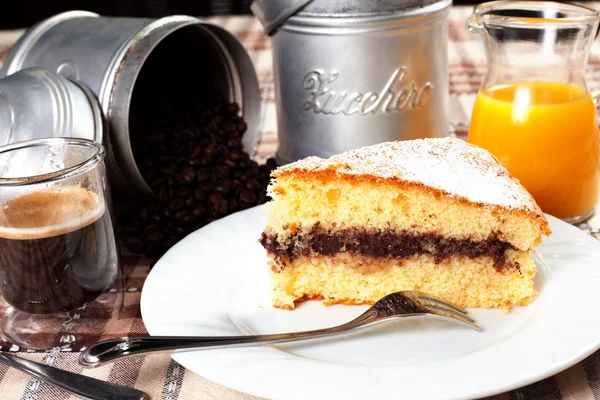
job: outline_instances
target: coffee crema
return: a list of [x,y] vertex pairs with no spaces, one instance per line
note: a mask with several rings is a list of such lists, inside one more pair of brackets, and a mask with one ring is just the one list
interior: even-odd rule
[[104,203],[94,192],[80,187],[69,187],[63,189],[36,191],[5,202],[0,208],[0,238],[11,239],[41,239],[64,234],[91,224],[101,217],[104,213],[105,208]]
[[104,200],[92,191],[77,186],[52,190],[36,191],[5,202],[0,207],[0,290],[6,301],[17,309],[32,313],[46,314],[68,311],[78,308],[96,299],[113,280],[117,272],[118,264],[115,237],[111,222],[111,215],[107,212]]

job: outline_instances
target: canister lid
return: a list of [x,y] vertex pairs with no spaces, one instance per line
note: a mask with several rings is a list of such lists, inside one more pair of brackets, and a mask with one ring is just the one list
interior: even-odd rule
[[272,32],[280,25],[291,16],[297,13],[301,9],[314,0],[255,0],[251,6],[251,10],[263,26],[266,34],[270,34]]
[[264,27],[265,33],[270,34],[292,16],[340,18],[374,16],[384,14],[399,13],[412,15],[431,12],[451,5],[453,0],[255,0],[250,8]]
[[76,137],[102,142],[103,126],[101,110],[97,101],[92,92],[84,86],[48,70],[40,68],[27,68],[0,79],[0,145],[4,145],[31,139],[54,137]]
[[299,15],[313,16],[342,17],[362,16],[383,14],[390,13],[411,13],[421,11],[425,12],[431,6],[446,3],[452,3],[448,0],[314,0],[301,11]]

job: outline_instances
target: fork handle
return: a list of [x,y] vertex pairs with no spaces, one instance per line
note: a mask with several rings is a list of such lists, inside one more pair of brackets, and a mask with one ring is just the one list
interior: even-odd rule
[[143,353],[206,348],[218,348],[261,345],[287,342],[317,338],[339,334],[358,327],[361,325],[347,323],[340,326],[325,329],[279,334],[239,336],[205,336],[193,337],[159,336],[125,337],[98,342],[91,345],[82,351],[79,361],[84,367],[96,367],[123,357],[143,354]]

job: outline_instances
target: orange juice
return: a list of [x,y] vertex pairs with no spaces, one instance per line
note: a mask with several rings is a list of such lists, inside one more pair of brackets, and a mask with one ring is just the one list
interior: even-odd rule
[[544,82],[522,82],[495,86],[479,93],[475,103],[469,133],[469,142],[484,148],[496,156],[533,196],[543,211],[559,218],[573,218],[589,212],[597,204],[600,175],[599,134],[595,108],[591,96],[578,86],[568,84]]

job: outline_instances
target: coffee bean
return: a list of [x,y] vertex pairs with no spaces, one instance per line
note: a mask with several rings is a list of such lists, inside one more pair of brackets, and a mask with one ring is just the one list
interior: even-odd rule
[[209,192],[210,191],[214,188],[214,184],[210,181],[206,181],[201,183],[200,182],[199,188],[205,192]]
[[150,186],[153,188],[158,188],[164,184],[167,180],[167,178],[163,176],[156,178],[150,182]]
[[191,195],[193,196],[189,196],[185,202],[186,207],[190,208],[194,206],[196,202],[196,200],[195,196]]
[[189,157],[193,159],[197,157],[200,153],[202,149],[201,148],[199,144],[194,145],[196,146],[191,147],[189,152],[188,155]]
[[227,146],[220,144],[222,145],[218,145],[216,151],[217,149],[217,156],[221,157],[222,158],[226,157],[229,151]]
[[177,212],[174,217],[178,222],[182,222],[187,215],[188,217],[188,212],[184,210]]
[[231,186],[227,181],[214,187],[214,191],[215,191],[223,195],[223,196],[227,196],[230,192],[231,190]]
[[202,111],[198,117],[198,118],[203,120],[206,119],[210,118],[213,115],[211,111],[207,110],[203,110],[205,111]]
[[203,216],[206,214],[207,210],[205,206],[201,204],[198,204],[197,206],[193,208],[191,212],[194,217],[198,218]]
[[213,171],[214,171],[216,176],[218,180],[224,179],[224,178],[228,177],[228,170],[225,166],[219,165],[217,166],[215,166]]
[[172,135],[168,145],[173,149],[179,147],[181,143],[180,138],[179,140],[178,135],[174,134],[175,135]]
[[203,166],[209,166],[213,163],[213,159],[212,156],[204,155],[200,157],[200,164]]
[[218,214],[223,214],[227,213],[228,209],[228,202],[220,193],[216,192],[211,192],[208,198],[209,204],[214,212]]
[[243,159],[243,156],[241,151],[233,151],[228,154],[228,159],[234,161],[238,161]]
[[195,218],[191,215],[186,215],[182,218],[181,222],[186,225],[193,225],[195,221]]
[[249,191],[257,192],[263,189],[263,185],[262,185],[255,179],[251,178],[244,181],[244,185],[246,189],[251,190]]
[[198,188],[194,190],[194,198],[195,196],[198,201],[204,201],[206,197],[204,193],[201,188]]
[[229,138],[227,141],[227,147],[231,150],[236,150],[241,148],[242,146],[240,141],[236,138]]
[[256,175],[251,172],[253,171],[247,170],[243,170],[243,172],[241,172],[238,178],[242,181],[245,181],[254,177]]
[[238,164],[234,161],[229,159],[225,159],[224,162],[224,166],[230,170],[234,170],[238,168]]
[[224,131],[222,132],[228,133],[236,131],[237,127],[234,123],[230,122],[224,124],[222,130]]
[[158,231],[150,231],[152,232],[148,232],[145,236],[145,239],[147,242],[154,243],[161,241],[163,238],[164,237],[162,233]]
[[185,204],[185,201],[179,198],[174,198],[176,199],[172,199],[169,204],[169,208],[174,211],[180,210]]
[[[192,129],[193,125],[186,128],[184,128],[180,130],[181,134],[185,135],[188,139],[195,139],[195,135],[196,136],[193,130]],[[199,150],[197,151],[200,151],[200,147]]]
[[256,202],[257,198],[256,194],[248,190],[243,190],[239,195],[240,199],[243,203],[250,204],[252,204]]
[[216,145],[211,144],[207,144],[204,148],[203,151],[203,155],[211,158],[217,153],[216,149]]
[[151,232],[158,230],[159,226],[158,224],[152,223],[153,224],[149,224],[144,230],[144,234],[146,234],[146,235]]
[[178,146],[173,148],[172,151],[172,152],[176,154],[180,154],[184,152],[185,151],[185,147],[181,145]]
[[247,125],[245,121],[240,121],[237,127],[237,130],[241,133],[242,133],[246,132],[247,128]]
[[238,194],[244,189],[244,186],[240,180],[234,179],[235,180],[231,181],[232,188],[232,192],[237,195]]
[[211,175],[211,171],[208,169],[201,169],[196,172],[196,177],[198,182],[202,182],[207,180],[209,179]]
[[168,176],[168,175],[172,175],[176,172],[175,171],[173,168],[165,166],[166,167],[161,167],[160,170],[161,173]]
[[193,182],[196,178],[196,172],[193,168],[189,167],[185,166],[187,167],[184,167],[179,177],[180,180],[184,183],[189,183]]
[[208,122],[207,126],[210,132],[216,132],[218,129],[218,125],[214,118],[214,117]]
[[147,207],[143,207],[140,211],[139,215],[142,220],[146,220],[148,218],[149,210]]
[[188,187],[182,186],[175,190],[174,194],[179,197],[186,197],[192,193],[192,189]]
[[196,158],[192,159],[187,161],[187,165],[191,166],[192,167],[199,167],[201,164],[200,160]]
[[240,108],[238,104],[236,103],[231,103],[227,105],[226,111],[228,114],[237,115],[239,114],[240,110]]
[[168,187],[165,185],[161,187],[159,191],[159,199],[162,204],[166,203],[170,200],[169,199]]

